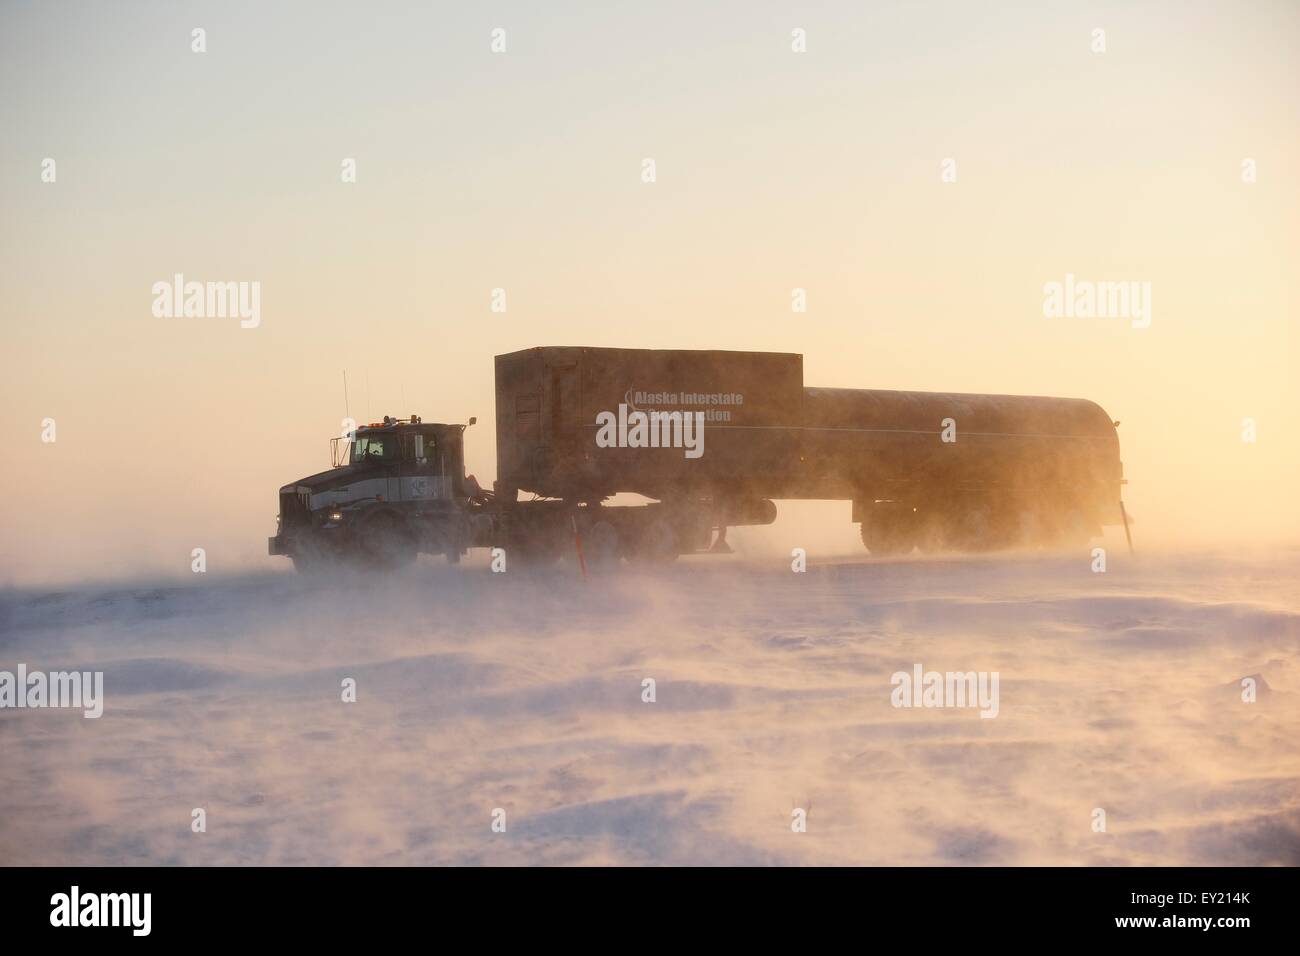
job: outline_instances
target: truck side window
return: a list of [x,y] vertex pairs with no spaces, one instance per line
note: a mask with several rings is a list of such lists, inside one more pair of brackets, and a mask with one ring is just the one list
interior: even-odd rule
[[415,458],[418,465],[423,466],[432,466],[436,464],[438,452],[436,441],[433,435],[415,435],[414,440]]

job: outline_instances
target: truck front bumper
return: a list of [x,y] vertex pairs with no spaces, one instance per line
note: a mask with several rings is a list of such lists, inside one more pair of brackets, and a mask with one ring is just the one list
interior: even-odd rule
[[346,549],[352,538],[351,530],[336,523],[327,523],[311,529],[298,529],[289,534],[282,533],[267,539],[267,551],[269,555],[294,557],[305,552],[309,554],[335,552],[341,552]]

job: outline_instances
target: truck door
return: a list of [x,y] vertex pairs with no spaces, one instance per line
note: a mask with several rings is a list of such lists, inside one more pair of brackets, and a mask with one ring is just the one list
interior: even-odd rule
[[394,502],[410,499],[409,483],[414,464],[414,452],[410,436],[398,433],[387,439],[394,443],[395,449],[386,483],[385,499]]
[[443,444],[432,434],[417,433],[409,437],[410,458],[403,461],[402,496],[404,500],[425,501],[446,498],[449,494],[448,490],[449,482],[444,455]]

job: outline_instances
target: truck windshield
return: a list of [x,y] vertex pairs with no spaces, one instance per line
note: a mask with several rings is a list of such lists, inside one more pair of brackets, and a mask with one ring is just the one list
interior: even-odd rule
[[392,457],[396,444],[396,439],[392,436],[359,436],[352,442],[351,463],[371,462]]

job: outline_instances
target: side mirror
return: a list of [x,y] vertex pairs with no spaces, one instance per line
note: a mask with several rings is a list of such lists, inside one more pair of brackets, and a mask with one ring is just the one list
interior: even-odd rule
[[476,417],[470,417],[468,421],[467,427],[469,426],[473,426],[477,421]]

